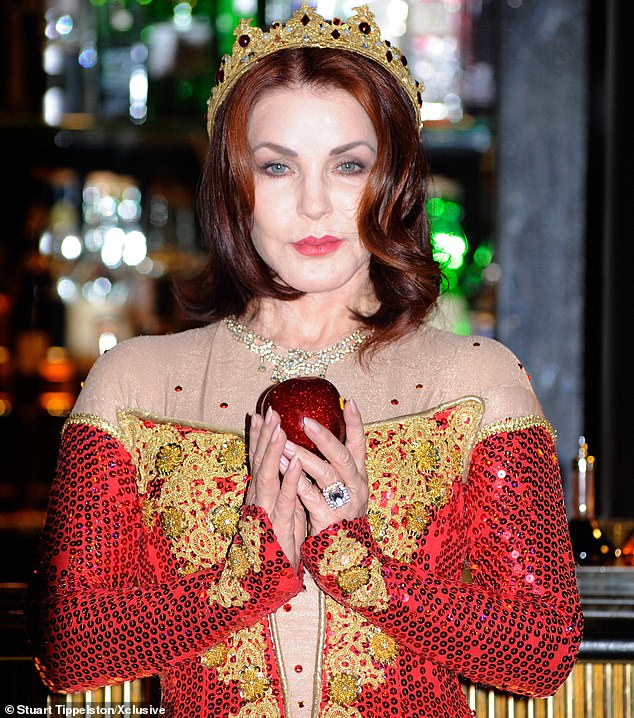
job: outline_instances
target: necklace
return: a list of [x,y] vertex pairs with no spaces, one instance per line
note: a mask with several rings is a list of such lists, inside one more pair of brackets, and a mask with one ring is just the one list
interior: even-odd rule
[[316,351],[308,351],[301,349],[293,349],[283,350],[276,346],[273,341],[253,332],[243,323],[232,317],[226,317],[224,321],[228,329],[235,339],[245,344],[248,349],[260,357],[259,372],[267,372],[267,364],[272,366],[271,382],[277,383],[298,376],[316,376],[324,378],[328,367],[359,348],[367,335],[365,330],[358,329],[338,342]]

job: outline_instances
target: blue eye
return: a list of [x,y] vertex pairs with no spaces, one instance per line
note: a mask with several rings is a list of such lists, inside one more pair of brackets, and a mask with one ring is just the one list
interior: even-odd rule
[[364,168],[360,163],[353,161],[344,161],[339,166],[340,171],[347,174],[352,174],[360,171]]
[[264,169],[266,173],[277,176],[285,174],[288,168],[283,163],[277,162],[273,162],[265,165]]

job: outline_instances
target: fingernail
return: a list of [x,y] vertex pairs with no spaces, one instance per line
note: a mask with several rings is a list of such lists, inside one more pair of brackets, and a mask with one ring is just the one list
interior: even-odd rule
[[349,399],[347,403],[349,404],[354,413],[359,414],[359,410],[357,405],[354,399]]
[[288,459],[284,456],[282,455],[280,458],[280,472],[285,473],[288,468],[290,463]]
[[272,441],[276,441],[279,436],[281,429],[280,425],[278,423],[274,429],[272,433],[271,438]]
[[267,425],[270,424],[272,415],[272,408],[270,405],[267,409],[265,416],[265,422]]
[[292,442],[288,440],[285,443],[284,451],[288,454],[288,455],[293,456],[297,453],[297,445]]
[[319,432],[322,428],[320,424],[315,420],[309,417],[304,417],[303,422],[305,427],[309,428],[312,432]]

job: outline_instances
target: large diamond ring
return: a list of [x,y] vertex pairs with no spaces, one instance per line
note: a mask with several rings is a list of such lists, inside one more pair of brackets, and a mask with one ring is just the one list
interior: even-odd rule
[[350,495],[347,486],[341,482],[337,481],[322,490],[326,502],[331,509],[337,509],[347,504],[350,500]]

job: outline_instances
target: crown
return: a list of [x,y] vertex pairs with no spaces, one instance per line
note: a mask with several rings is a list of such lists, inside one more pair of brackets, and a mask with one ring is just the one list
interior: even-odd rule
[[307,4],[302,4],[285,23],[275,22],[265,31],[257,27],[251,27],[251,19],[241,19],[233,33],[236,37],[231,54],[223,56],[216,77],[216,83],[208,101],[207,128],[210,135],[216,112],[238,79],[265,56],[282,50],[307,47],[330,48],[351,52],[369,58],[388,70],[407,94],[414,108],[415,115],[420,125],[420,109],[422,105],[422,85],[414,79],[408,67],[406,58],[399,49],[386,40],[382,40],[374,15],[366,4],[352,9],[356,13],[345,21],[335,18],[331,21],[326,20]]

